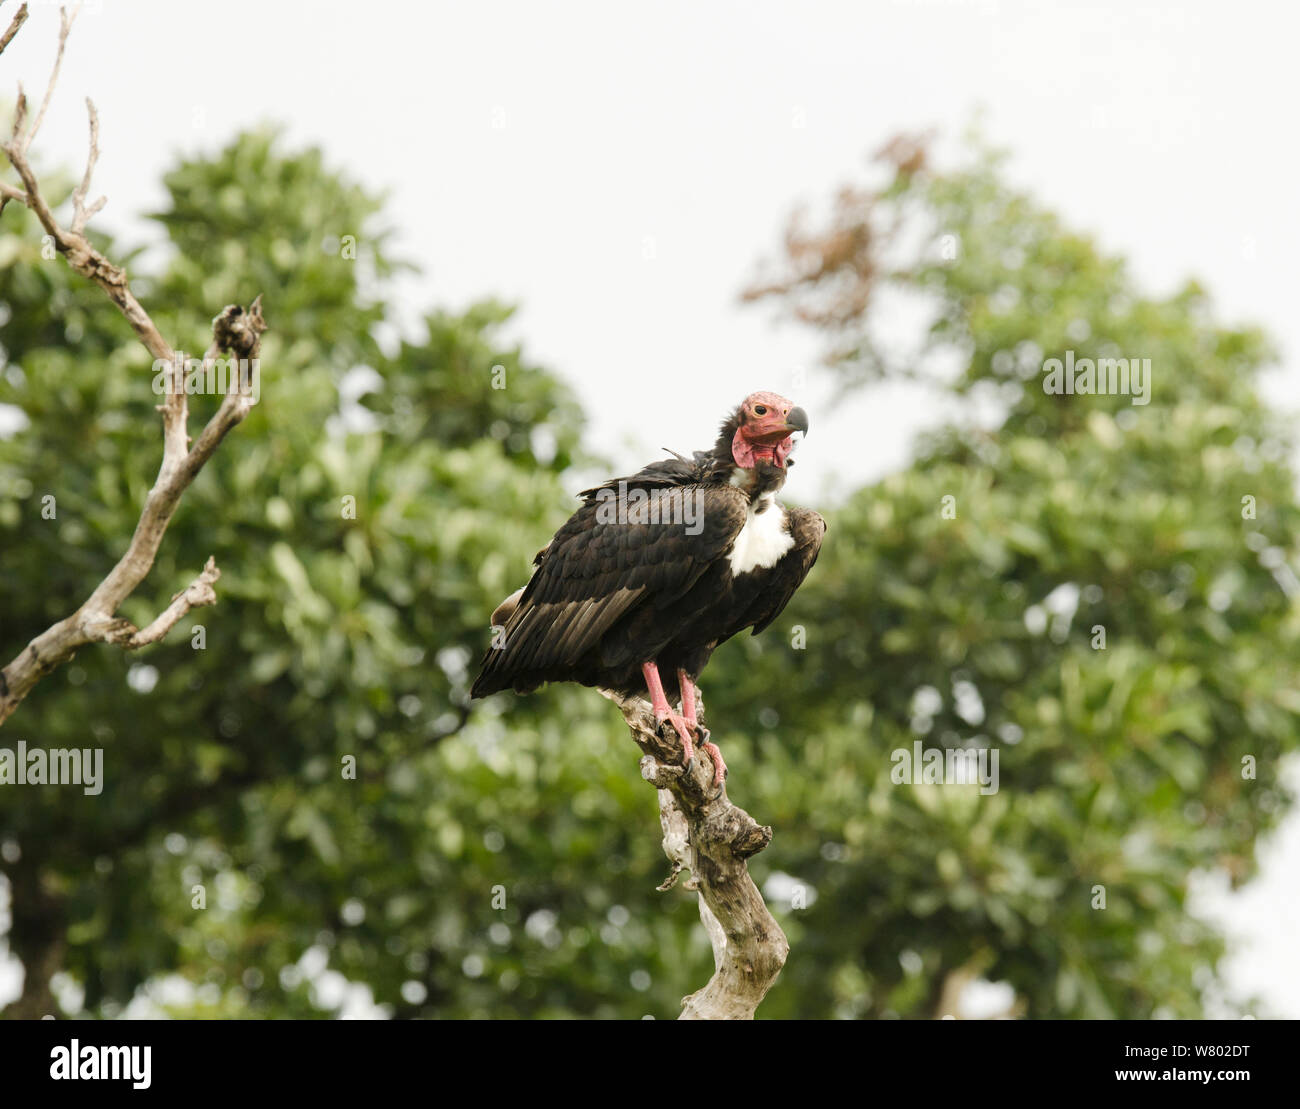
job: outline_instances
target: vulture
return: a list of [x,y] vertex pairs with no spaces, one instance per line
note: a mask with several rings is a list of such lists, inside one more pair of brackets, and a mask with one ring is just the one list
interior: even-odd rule
[[499,605],[490,618],[496,634],[471,691],[475,699],[509,688],[524,694],[547,682],[567,681],[648,698],[661,734],[667,721],[680,738],[688,769],[698,742],[713,762],[715,787],[720,787],[727,767],[699,719],[694,685],[717,645],[748,628],[759,634],[781,613],[816,561],[825,530],[825,520],[815,511],[783,507],[775,499],[786,479],[796,431],[806,435],[809,425],[805,411],[773,392],[755,392],[726,418],[713,449],[649,464],[631,477],[616,478],[580,494],[583,503],[535,558],[530,582]]

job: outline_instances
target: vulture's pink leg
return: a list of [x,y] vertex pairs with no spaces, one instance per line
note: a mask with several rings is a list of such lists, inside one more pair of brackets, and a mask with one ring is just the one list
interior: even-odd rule
[[689,768],[694,758],[694,749],[689,727],[686,722],[680,715],[673,713],[667,700],[657,666],[652,660],[642,664],[642,669],[651,699],[652,708],[657,726],[661,726],[665,720],[670,721],[682,740],[684,751],[684,765]]
[[702,738],[701,747],[709,754],[714,766],[714,787],[720,786],[727,773],[727,768],[718,746],[710,741],[710,733],[698,722],[695,686],[685,670],[679,669],[677,673],[681,690],[683,713],[687,726]]

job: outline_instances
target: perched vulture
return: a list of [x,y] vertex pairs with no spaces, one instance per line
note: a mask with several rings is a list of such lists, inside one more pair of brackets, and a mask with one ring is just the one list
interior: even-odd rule
[[[716,646],[748,627],[757,635],[779,615],[816,561],[826,525],[816,511],[783,508],[774,498],[786,480],[794,433],[809,430],[806,413],[775,393],[757,391],[726,419],[713,449],[650,464],[630,478],[615,479],[581,494],[583,504],[536,557],[530,582],[495,609],[491,623],[499,629],[471,692],[477,698],[508,688],[527,693],[546,682],[566,681],[649,697],[657,724],[669,722],[681,738],[688,767],[698,741],[714,763],[714,785],[720,785],[727,767],[698,718],[694,685]],[[672,711],[670,699],[681,703],[681,714]]]

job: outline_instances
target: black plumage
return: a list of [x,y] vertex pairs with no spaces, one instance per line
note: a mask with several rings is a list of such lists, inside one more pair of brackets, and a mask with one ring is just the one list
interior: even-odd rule
[[[815,511],[782,508],[773,497],[785,482],[793,430],[807,431],[804,413],[773,393],[755,393],[725,421],[714,449],[652,463],[631,477],[612,480],[581,494],[583,503],[536,558],[534,574],[524,589],[499,606],[492,623],[503,625],[487,653],[471,694],[477,698],[508,688],[525,693],[549,681],[568,681],[646,696],[645,664],[657,664],[671,700],[680,699],[679,674],[693,684],[716,646],[748,627],[757,635],[779,615],[816,561],[826,524]],[[686,716],[694,726],[693,697]]]

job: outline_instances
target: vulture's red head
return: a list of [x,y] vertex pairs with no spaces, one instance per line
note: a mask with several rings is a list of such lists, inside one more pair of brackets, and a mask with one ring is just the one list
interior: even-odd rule
[[766,462],[779,468],[785,468],[787,457],[793,448],[793,432],[798,431],[806,435],[809,425],[806,413],[790,401],[772,392],[755,392],[745,399],[737,411],[739,423],[731,443],[732,456],[738,466],[749,469],[761,462]]

